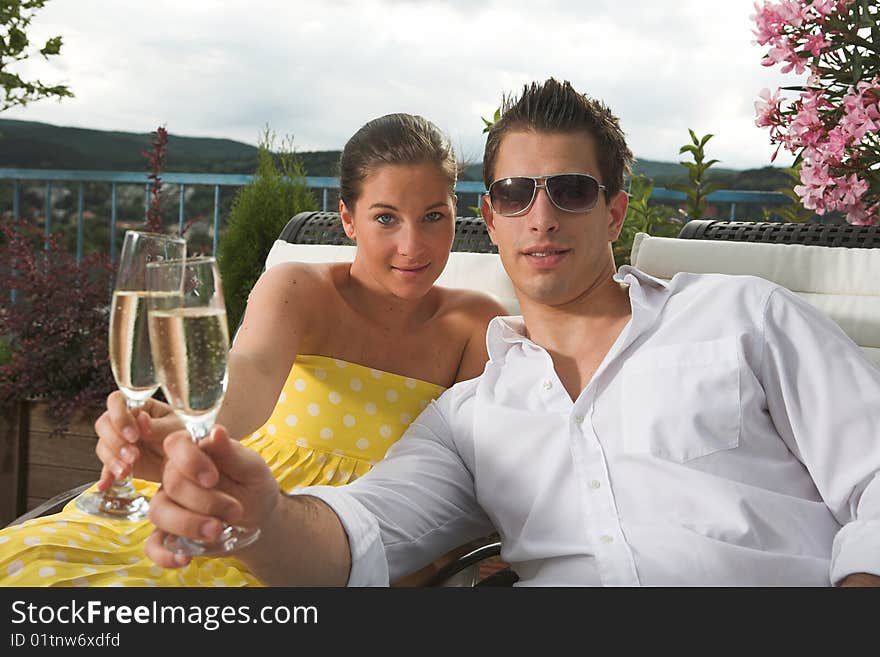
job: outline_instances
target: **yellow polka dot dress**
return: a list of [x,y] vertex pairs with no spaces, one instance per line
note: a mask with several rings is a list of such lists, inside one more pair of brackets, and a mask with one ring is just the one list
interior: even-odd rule
[[[364,474],[379,460],[427,404],[444,390],[441,386],[322,356],[299,356],[294,364],[274,411],[266,424],[242,442],[264,456],[282,490],[287,492],[307,485],[347,483]],[[152,563],[144,554],[143,544],[154,528],[148,521],[134,523],[93,517],[79,511],[72,500],[61,513],[36,519],[0,531],[0,586],[244,586],[261,584],[236,558],[195,558],[187,568],[165,570]],[[135,479],[135,488],[151,496],[159,485]]]

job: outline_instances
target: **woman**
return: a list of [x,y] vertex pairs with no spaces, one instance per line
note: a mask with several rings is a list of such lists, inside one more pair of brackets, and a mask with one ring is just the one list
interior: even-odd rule
[[[217,421],[265,458],[282,490],[318,483],[343,484],[367,472],[432,398],[454,383],[479,375],[486,361],[485,328],[491,318],[505,311],[487,295],[433,286],[447,262],[454,234],[456,164],[450,144],[434,125],[417,115],[393,114],[368,122],[346,144],[340,162],[340,212],[346,233],[358,246],[353,263],[282,263],[264,273],[251,292],[245,316],[231,349],[228,391]],[[142,545],[154,527],[147,521],[136,523],[100,519],[78,512],[71,502],[61,513],[0,532],[0,573],[8,585],[256,585],[260,583],[235,558],[197,559],[181,570],[162,570],[145,557]],[[132,467],[138,489],[153,495],[163,467],[162,439],[181,425],[165,405],[153,400],[136,419],[126,409],[120,393],[113,393],[95,427],[100,438],[96,451],[104,466],[98,487],[103,490]]]

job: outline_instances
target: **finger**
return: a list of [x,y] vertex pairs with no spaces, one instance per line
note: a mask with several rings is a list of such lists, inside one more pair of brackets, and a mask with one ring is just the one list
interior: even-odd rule
[[163,568],[177,568],[188,565],[192,559],[186,555],[172,553],[165,548],[163,543],[168,534],[156,528],[148,538],[144,545],[145,553],[154,563]]
[[112,473],[109,468],[105,464],[102,468],[100,477],[98,481],[97,488],[100,492],[105,492],[111,486],[115,479],[114,475]]
[[206,455],[210,456],[214,465],[223,477],[239,484],[245,484],[260,481],[265,477],[266,461],[255,451],[242,445],[239,441],[232,440],[224,426],[216,424],[207,440],[202,440],[199,446]]
[[172,409],[170,405],[155,398],[150,397],[141,408],[146,413],[152,418],[175,417]]
[[138,422],[140,426],[141,434],[144,438],[153,441],[159,441],[163,440],[171,433],[184,428],[183,424],[176,415],[172,413],[157,417],[146,413],[141,413],[138,417]]
[[177,504],[164,490],[164,485],[151,499],[148,514],[150,521],[160,530],[187,538],[201,540],[215,540],[223,530],[223,524],[219,519],[194,512]]
[[100,461],[116,478],[120,478],[130,471],[130,467],[136,460],[139,454],[137,447],[125,441],[115,434],[109,435],[105,433],[96,444],[95,451]]
[[107,397],[107,412],[111,424],[114,430],[128,442],[136,442],[139,437],[138,427],[133,414],[129,410],[124,397],[120,391],[115,391]]
[[168,463],[173,465],[179,472],[192,481],[204,487],[211,487],[217,484],[219,474],[211,458],[193,442],[188,432],[184,431],[176,431],[169,435],[165,440],[163,444]]
[[201,516],[219,518],[231,522],[237,520],[241,515],[242,511],[240,503],[226,492],[214,487],[206,488],[188,478],[177,470],[173,463],[169,463],[164,471],[162,488],[163,492],[177,505]]

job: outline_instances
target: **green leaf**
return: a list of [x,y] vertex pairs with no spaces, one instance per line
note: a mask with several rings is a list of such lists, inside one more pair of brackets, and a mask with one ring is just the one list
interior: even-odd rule
[[689,132],[694,145],[699,145],[699,141],[695,133],[692,129],[689,129]]
[[680,147],[679,154],[687,152],[691,152],[696,156],[699,152],[698,147],[693,145],[686,144]]
[[45,56],[59,55],[62,44],[62,37],[58,36],[48,39],[45,45],[39,52]]
[[491,120],[481,116],[481,119],[484,123],[483,133],[488,133],[491,129],[495,123],[499,121],[501,117],[501,107],[499,106],[495,111]]
[[699,144],[700,148],[703,148],[708,141],[714,136],[713,134],[709,133],[710,134],[706,134],[700,141]]
[[852,84],[854,85],[858,83],[862,78],[863,67],[862,58],[858,50],[854,50],[852,60]]
[[28,46],[28,39],[25,33],[14,26],[9,29],[8,37],[9,49],[11,54],[16,54],[21,52]]

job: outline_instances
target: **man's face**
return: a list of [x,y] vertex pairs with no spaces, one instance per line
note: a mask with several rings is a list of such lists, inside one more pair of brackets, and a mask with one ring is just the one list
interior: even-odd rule
[[[521,305],[525,308],[530,301],[543,305],[560,306],[574,301],[614,272],[610,243],[617,238],[626,212],[627,196],[621,191],[608,203],[602,191],[595,207],[586,213],[566,212],[555,207],[548,197],[545,189],[539,189],[531,207],[525,214],[510,217],[495,214],[485,196],[482,205],[482,213],[493,241],[498,247],[503,264],[518,293]],[[513,176],[543,176],[562,173],[584,173],[593,176],[602,184],[606,184],[601,175],[592,136],[585,132],[565,133],[513,132],[504,137],[498,150],[494,174],[495,180]]]

